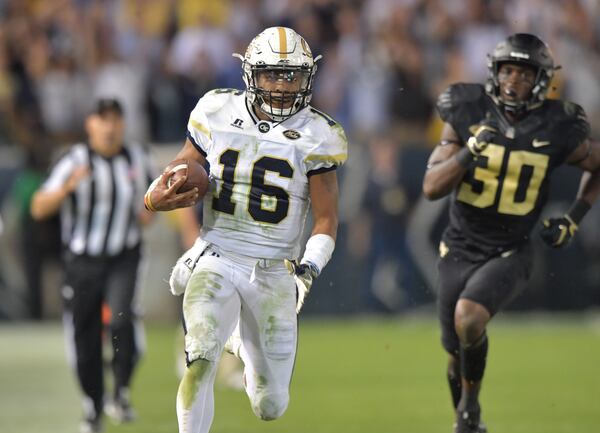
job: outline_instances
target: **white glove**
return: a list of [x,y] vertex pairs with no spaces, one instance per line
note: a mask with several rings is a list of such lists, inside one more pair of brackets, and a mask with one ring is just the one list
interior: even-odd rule
[[170,290],[173,295],[178,296],[184,293],[189,280],[199,259],[209,245],[209,243],[199,238],[197,238],[193,246],[180,257],[173,268],[169,280]]
[[319,273],[315,266],[310,263],[304,263],[298,264],[294,261],[292,261],[285,259],[285,265],[290,273],[294,278],[297,287],[298,295],[296,310],[297,315],[299,313],[310,290],[314,279],[318,276]]

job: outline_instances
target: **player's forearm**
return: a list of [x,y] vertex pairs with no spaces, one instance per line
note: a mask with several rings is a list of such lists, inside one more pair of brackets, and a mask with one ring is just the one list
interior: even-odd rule
[[430,163],[424,177],[423,186],[423,192],[426,198],[430,200],[436,200],[442,198],[451,193],[462,179],[465,173],[467,168],[457,160],[458,159],[454,157],[438,163]]
[[316,175],[309,178],[309,186],[311,202],[311,207],[313,219],[313,226],[312,235],[322,234],[329,236],[335,241],[338,224],[338,190],[337,177],[335,171],[331,171]]
[[322,234],[327,235],[336,240],[338,221],[337,217],[331,217],[327,218],[321,218],[315,221],[312,229],[311,236],[317,235],[318,234]]
[[30,209],[32,217],[36,220],[42,220],[50,217],[56,214],[59,210],[61,205],[68,195],[66,188],[61,188],[54,191],[37,191],[32,198]]
[[584,201],[591,206],[594,204],[600,195],[600,169],[593,172],[585,171],[582,176],[580,182],[577,198]]

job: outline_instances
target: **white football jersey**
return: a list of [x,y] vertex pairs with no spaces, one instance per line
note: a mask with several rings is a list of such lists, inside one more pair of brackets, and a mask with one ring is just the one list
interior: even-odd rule
[[347,158],[347,141],[343,128],[328,116],[309,105],[290,118],[280,123],[259,120],[246,100],[244,91],[229,89],[216,89],[202,97],[191,114],[188,124],[188,137],[210,164],[211,186],[204,199],[202,238],[228,251],[258,258],[297,258],[300,252],[300,241],[309,206],[308,178],[312,175],[335,169],[343,164]]

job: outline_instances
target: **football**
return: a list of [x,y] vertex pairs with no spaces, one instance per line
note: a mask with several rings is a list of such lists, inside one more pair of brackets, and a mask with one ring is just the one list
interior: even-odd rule
[[177,159],[169,163],[163,172],[170,176],[167,183],[169,187],[181,177],[187,175],[187,181],[178,189],[177,193],[183,193],[191,190],[194,188],[198,188],[198,192],[200,199],[204,196],[208,188],[209,182],[207,173],[203,166],[197,161],[190,159]]

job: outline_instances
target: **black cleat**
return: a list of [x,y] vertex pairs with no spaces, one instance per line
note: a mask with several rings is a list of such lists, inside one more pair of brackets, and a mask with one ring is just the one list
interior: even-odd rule
[[480,416],[480,410],[474,411],[457,411],[457,417],[456,422],[454,425],[454,433],[487,433],[487,428],[485,424],[481,421]]

